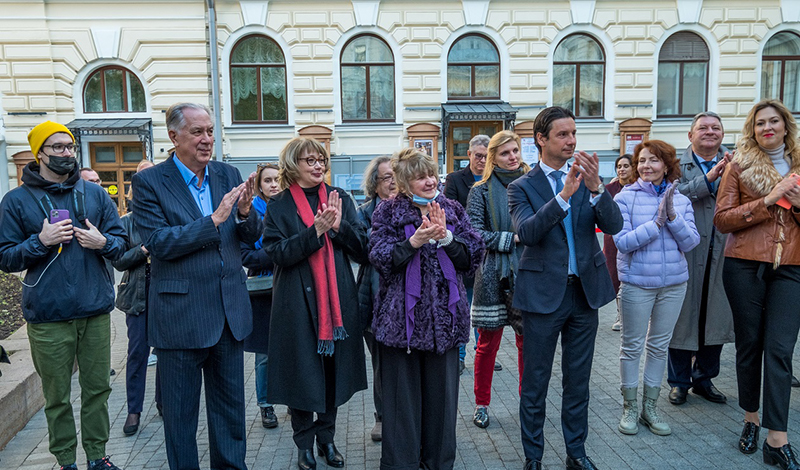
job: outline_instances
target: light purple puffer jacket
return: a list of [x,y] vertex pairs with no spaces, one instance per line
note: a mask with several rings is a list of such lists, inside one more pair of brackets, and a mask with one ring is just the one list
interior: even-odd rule
[[663,197],[658,195],[652,183],[639,180],[623,188],[614,198],[619,206],[623,219],[623,229],[612,238],[618,249],[617,260],[618,273],[620,281],[644,288],[658,288],[680,284],[688,280],[689,275],[687,262],[684,254],[699,244],[700,236],[695,225],[693,210],[690,200],[676,190],[673,198],[676,217],[673,221],[669,221],[660,229],[655,222],[658,207]]

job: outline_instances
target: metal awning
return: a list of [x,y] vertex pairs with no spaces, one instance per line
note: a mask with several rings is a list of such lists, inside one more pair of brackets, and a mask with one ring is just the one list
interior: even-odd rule
[[516,118],[517,109],[505,102],[497,103],[470,103],[460,104],[448,103],[442,105],[443,113],[443,119],[449,121],[514,121]]
[[153,141],[152,120],[148,118],[122,118],[118,119],[76,119],[65,125],[74,135],[79,145],[82,136],[94,136],[133,135],[138,136],[144,147],[147,159],[152,161],[153,157]]
[[453,157],[446,155],[450,123],[454,121],[458,122],[471,121],[503,121],[503,129],[508,130],[513,130],[516,117],[517,109],[506,102],[482,103],[450,103],[442,104],[442,149],[446,159]]

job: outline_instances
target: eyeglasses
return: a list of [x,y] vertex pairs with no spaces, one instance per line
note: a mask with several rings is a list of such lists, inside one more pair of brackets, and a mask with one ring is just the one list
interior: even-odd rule
[[395,182],[396,180],[394,175],[386,175],[388,176],[380,177],[379,176],[378,180],[383,183],[390,182]]
[[71,153],[77,149],[77,145],[73,143],[66,144],[56,143],[58,144],[46,145],[42,145],[42,147],[48,147],[52,149],[54,153],[62,153],[66,150]]
[[487,159],[487,155],[485,154],[474,153],[473,156],[476,161],[484,161]]
[[326,158],[315,159],[313,158],[306,158],[305,161],[308,165],[310,167],[314,168],[318,162],[320,166],[324,168],[326,167],[328,163],[328,159]]

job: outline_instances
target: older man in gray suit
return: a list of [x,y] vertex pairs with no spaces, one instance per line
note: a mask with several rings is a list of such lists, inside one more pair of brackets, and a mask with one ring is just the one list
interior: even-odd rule
[[199,469],[196,437],[201,383],[204,379],[209,435],[210,465],[212,469],[245,469],[246,436],[244,391],[243,340],[252,332],[252,314],[241,261],[240,242],[254,243],[262,232],[262,222],[252,207],[255,173],[244,183],[235,167],[211,159],[214,139],[209,109],[202,105],[184,103],[171,106],[166,117],[169,136],[176,150],[165,162],[133,176],[134,221],[151,256],[151,280],[148,299],[148,340],[157,350],[162,383],[162,401],[167,458],[171,470]]
[[726,236],[716,231],[713,225],[717,186],[724,170],[731,157],[726,148],[720,144],[725,134],[720,117],[712,112],[703,112],[695,116],[688,134],[691,144],[684,152],[680,162],[682,175],[677,188],[680,193],[691,199],[697,227],[702,239],[698,246],[686,254],[690,274],[688,288],[682,309],[674,331],[669,350],[668,381],[671,387],[669,401],[674,405],[685,404],[688,390],[712,402],[725,404],[726,398],[710,381],[719,374],[722,345],[734,341],[732,314],[722,282],[723,254]]

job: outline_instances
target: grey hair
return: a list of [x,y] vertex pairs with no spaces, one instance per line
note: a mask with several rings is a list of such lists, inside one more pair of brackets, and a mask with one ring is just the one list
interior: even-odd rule
[[180,130],[185,126],[186,122],[184,114],[184,110],[189,109],[201,110],[207,113],[210,118],[211,114],[211,111],[209,107],[202,104],[185,102],[174,104],[169,107],[166,113],[166,123],[168,131],[174,131],[176,132]]
[[387,163],[391,161],[391,156],[378,156],[369,162],[364,172],[364,176],[362,182],[362,187],[365,193],[370,199],[374,199],[377,195],[378,179],[379,166],[384,163]]
[[695,125],[699,119],[705,117],[709,117],[717,119],[724,133],[724,127],[722,123],[721,117],[716,113],[711,111],[705,111],[695,115],[691,125],[690,130],[694,130]]
[[486,135],[482,134],[478,134],[471,138],[469,142],[469,149],[471,150],[476,147],[488,147],[490,141],[490,137]]

